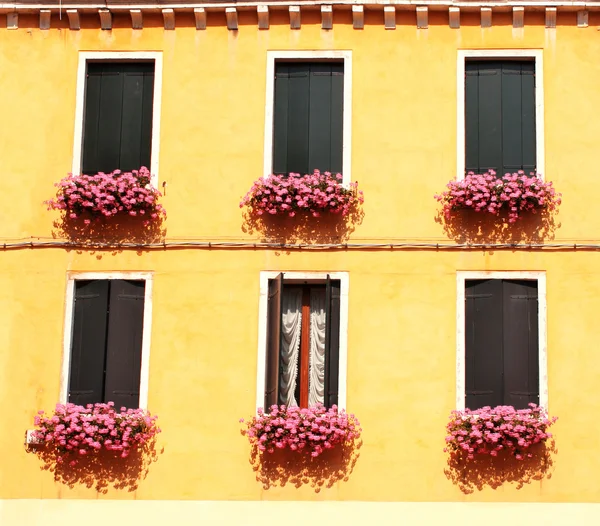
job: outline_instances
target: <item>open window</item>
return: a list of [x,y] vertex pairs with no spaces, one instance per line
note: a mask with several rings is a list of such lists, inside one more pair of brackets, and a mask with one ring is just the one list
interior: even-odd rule
[[267,408],[275,404],[280,405],[307,407],[320,403],[328,407],[338,403],[340,367],[340,281],[327,276],[325,280],[286,280],[283,273],[268,282],[267,326],[264,407]]

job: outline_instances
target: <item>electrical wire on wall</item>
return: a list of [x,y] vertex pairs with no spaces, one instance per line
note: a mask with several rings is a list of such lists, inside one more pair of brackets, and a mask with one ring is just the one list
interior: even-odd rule
[[383,250],[425,250],[429,251],[458,250],[528,250],[545,251],[584,250],[591,251],[600,250],[600,242],[509,243],[442,243],[407,241],[375,242],[315,243],[296,243],[253,241],[232,241],[218,240],[212,241],[189,239],[167,239],[161,242],[141,243],[126,242],[120,243],[83,242],[55,239],[33,238],[9,239],[0,242],[0,248],[4,250],[32,248],[99,249],[111,249],[164,250],[177,248],[200,249],[251,249],[308,251],[362,250],[366,251]]

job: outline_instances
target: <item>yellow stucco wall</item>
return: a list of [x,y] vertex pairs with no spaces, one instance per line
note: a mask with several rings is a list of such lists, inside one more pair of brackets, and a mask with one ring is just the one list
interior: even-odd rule
[[[596,414],[600,373],[597,367],[597,314],[600,310],[600,255],[590,251],[341,251],[327,252],[239,250],[89,251],[27,248],[0,252],[0,401],[4,409],[0,429],[0,499],[106,499],[454,501],[596,502],[600,497],[599,485],[593,483],[600,465],[595,446],[600,427]],[[600,14],[590,13],[590,29],[577,29],[574,13],[561,15],[556,31],[545,30],[543,12],[528,14],[525,30],[515,31],[509,14],[494,14],[494,27],[482,31],[477,17],[463,14],[460,30],[448,29],[447,14],[431,13],[429,30],[416,30],[414,14],[400,13],[397,31],[384,31],[382,12],[367,12],[364,31],[352,30],[351,13],[334,13],[334,31],[321,31],[319,14],[302,13],[302,30],[290,32],[287,14],[272,12],[270,30],[258,32],[254,15],[242,13],[237,34],[224,28],[224,14],[210,14],[207,31],[196,31],[192,15],[179,15],[176,31],[163,31],[161,18],[145,17],[145,29],[133,32],[128,19],[117,17],[110,33],[94,27],[71,32],[65,19],[40,32],[37,18],[20,15],[18,31],[0,30],[0,96],[3,100],[0,127],[0,243],[31,236],[51,237],[53,215],[41,203],[53,195],[53,184],[71,169],[77,67],[79,51],[161,51],[164,57],[159,180],[167,182],[167,238],[245,239],[238,201],[262,171],[267,49],[337,49],[353,51],[352,176],[365,192],[364,219],[350,240],[448,242],[435,218],[437,206],[433,198],[456,173],[456,64],[458,48],[542,48],[544,62],[546,175],[564,195],[554,240],[569,243],[598,239],[599,214],[595,201],[600,123],[592,110],[598,100],[600,44],[594,26],[600,24]],[[112,490],[100,495],[94,489],[58,484],[23,447],[23,436],[38,409],[50,410],[58,400],[67,271],[153,271],[154,283],[149,408],[160,417],[159,458],[135,492]],[[558,448],[550,479],[464,494],[445,477],[444,427],[455,400],[456,270],[534,270],[547,272],[549,408],[560,419],[555,427]],[[250,447],[239,432],[238,418],[251,416],[255,405],[259,278],[260,270],[346,271],[350,274],[347,408],[360,418],[365,433],[359,459],[349,480],[317,493],[310,487],[261,488],[248,461]]]

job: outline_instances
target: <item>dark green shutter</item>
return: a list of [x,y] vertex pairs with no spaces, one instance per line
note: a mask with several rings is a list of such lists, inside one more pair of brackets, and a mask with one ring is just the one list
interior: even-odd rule
[[105,358],[108,312],[109,280],[75,281],[74,306],[68,396],[68,401],[77,404],[85,405],[91,403],[103,403]]
[[120,63],[92,62],[87,65],[82,169],[82,173],[110,172],[116,169],[127,171],[150,165],[152,124],[152,112],[154,81],[154,63]]
[[342,171],[343,115],[343,63],[326,62],[318,63],[285,63],[277,62],[275,69],[275,82],[273,140],[273,172],[278,174],[297,173],[303,174],[310,173],[316,169],[337,173]]
[[326,285],[326,326],[325,349],[325,397],[324,404],[327,408],[338,404],[339,384],[339,368],[340,310],[341,292],[340,281],[336,280],[331,280],[328,274]]
[[535,86],[536,81],[535,72],[535,62],[521,62],[521,74],[520,78],[521,82],[521,146],[522,150],[521,167],[527,174],[537,171],[536,130],[536,119]]
[[283,272],[274,279],[269,281],[268,290],[267,329],[265,383],[265,411],[278,403],[279,367],[280,359],[281,337],[282,306],[283,294]]
[[504,280],[503,285],[504,357],[504,404],[513,406],[518,409],[527,408],[529,403],[539,403],[539,358],[538,323],[538,290],[537,281],[522,281]]
[[310,89],[309,64],[302,63],[288,65],[289,76],[288,81],[288,100],[287,109],[288,115],[287,120],[288,124],[287,137],[287,172],[306,174],[308,170],[309,132],[309,93]]
[[287,159],[288,145],[288,112],[289,90],[289,65],[281,63],[276,63],[275,77],[274,82],[274,111],[273,134],[273,173],[278,174],[283,174],[288,173],[288,163]]
[[503,404],[503,339],[502,280],[468,280],[465,286],[465,390],[466,397],[465,407],[474,410],[488,405],[492,407]]
[[111,280],[110,285],[109,318],[107,342],[106,376],[105,381],[105,401],[113,401],[116,407],[139,408],[139,398],[142,346],[145,281]]
[[483,173],[492,168],[500,175],[523,170],[528,173],[536,170],[535,88],[535,64],[531,61],[497,61],[467,61],[465,68],[465,166],[466,172]]

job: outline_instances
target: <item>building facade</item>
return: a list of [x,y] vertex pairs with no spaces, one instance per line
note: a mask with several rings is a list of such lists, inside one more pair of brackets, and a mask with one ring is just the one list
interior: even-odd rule
[[[276,520],[295,525],[322,519],[355,524],[464,523],[465,519],[498,523],[593,524],[599,509],[596,445],[599,372],[594,368],[597,316],[600,306],[598,209],[588,203],[597,182],[596,152],[600,126],[593,112],[600,77],[597,3],[543,2],[397,2],[366,4],[340,1],[284,3],[20,3],[0,6],[0,93],[4,101],[0,129],[1,206],[0,305],[0,399],[5,410],[0,436],[0,522],[5,525],[122,521],[257,525]],[[51,411],[57,403],[109,401],[157,414],[160,428],[153,459],[141,476],[119,486],[109,477],[99,486],[94,477],[58,475],[23,440],[38,410]],[[361,446],[348,456],[299,474],[291,463],[266,469],[253,457],[239,421],[273,401],[338,404],[361,420]],[[526,406],[531,401],[559,418],[552,428],[557,447],[541,463],[502,461],[474,471],[449,465],[444,430],[451,410],[488,405]],[[147,165],[168,215],[156,229],[136,226],[72,228],[45,205],[65,175],[135,169]],[[514,223],[467,214],[448,223],[435,198],[450,180],[489,170],[537,172],[563,195],[557,213],[527,217]],[[309,173],[316,168],[338,172],[364,192],[364,203],[347,218],[292,218],[258,223],[239,202],[257,179],[268,174]],[[312,377],[306,366],[284,381],[269,362],[269,342],[274,329],[269,300],[275,290],[282,296],[283,315],[301,311],[312,320],[325,312],[323,352],[298,344],[295,363],[312,353],[325,352],[325,373]]]

